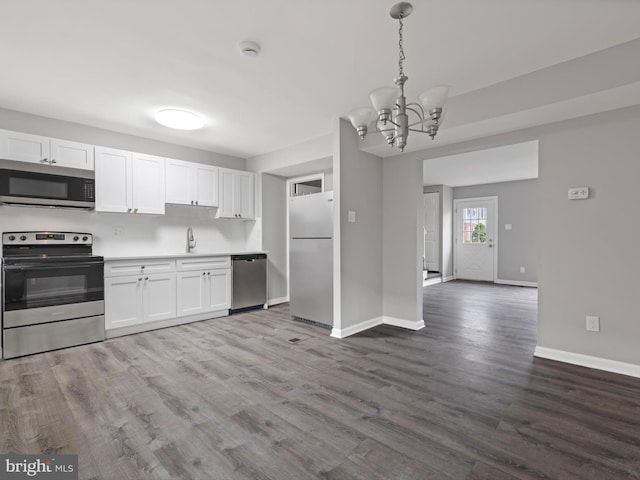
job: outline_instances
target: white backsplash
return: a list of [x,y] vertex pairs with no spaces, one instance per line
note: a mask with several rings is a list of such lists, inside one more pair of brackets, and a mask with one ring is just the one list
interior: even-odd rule
[[256,251],[261,249],[259,237],[260,220],[250,221],[241,221],[230,219],[211,219],[214,209],[167,205],[165,216],[157,216],[105,213],[81,210],[22,207],[0,205],[0,228],[2,232],[42,230],[88,232],[94,234],[94,254],[106,256],[126,256],[182,253],[186,252],[186,233],[188,225],[192,227],[197,245],[193,252],[202,253],[211,253]]

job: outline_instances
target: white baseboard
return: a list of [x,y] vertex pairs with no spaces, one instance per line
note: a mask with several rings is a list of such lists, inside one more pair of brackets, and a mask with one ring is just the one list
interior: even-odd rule
[[268,299],[268,306],[272,306],[284,303],[289,302],[289,298],[287,297],[279,297],[281,298]]
[[186,317],[174,318],[160,321],[110,329],[105,330],[105,338],[111,338],[133,334],[158,329],[211,319],[225,316],[229,316],[229,310],[220,310],[222,311],[211,312],[204,314],[194,315]]
[[387,325],[399,327],[415,331],[419,330],[425,327],[424,320],[413,321],[386,316],[382,316],[361,322],[343,329],[332,328],[331,337],[342,339],[380,325]]
[[355,325],[350,326],[343,329],[338,329],[334,327],[331,332],[331,337],[339,338],[341,339],[369,329],[379,325],[383,324],[383,317],[377,317],[372,319],[361,322]]
[[442,283],[442,277],[434,277],[434,278],[423,280],[423,286],[428,286],[437,284]]
[[553,360],[609,372],[640,378],[640,365],[627,363],[608,359],[575,353],[543,347],[536,346],[534,354],[535,357]]
[[537,288],[539,283],[535,282],[527,282],[523,281],[511,280],[496,279],[493,283],[499,284],[528,287],[533,287]]
[[446,276],[442,278],[442,283],[452,281],[454,280],[454,276],[452,275],[450,276]]

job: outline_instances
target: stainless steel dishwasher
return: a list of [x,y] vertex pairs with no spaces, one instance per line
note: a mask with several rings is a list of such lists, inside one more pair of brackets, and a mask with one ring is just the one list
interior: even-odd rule
[[267,303],[267,258],[266,254],[244,254],[240,255],[232,255],[232,292],[231,313],[246,310],[253,308],[260,308]]

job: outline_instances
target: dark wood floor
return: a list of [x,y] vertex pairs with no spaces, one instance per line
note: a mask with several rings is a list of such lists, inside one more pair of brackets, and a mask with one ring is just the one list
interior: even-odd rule
[[533,358],[537,293],[535,289],[452,282],[425,288],[425,329],[417,333],[385,326],[344,340],[331,339],[326,330],[288,320],[287,306],[114,339],[102,343],[0,362],[0,453],[79,453],[80,479],[266,479],[277,480],[336,479],[374,480],[427,479],[503,480],[508,479],[640,479],[640,380]]

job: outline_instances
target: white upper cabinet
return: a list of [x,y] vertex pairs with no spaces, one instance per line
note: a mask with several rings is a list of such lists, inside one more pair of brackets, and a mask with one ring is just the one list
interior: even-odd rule
[[132,211],[132,179],[131,168],[132,156],[131,152],[124,151],[100,147],[96,147],[96,160],[95,165],[96,187],[96,203],[95,210],[101,212],[128,213]]
[[131,206],[138,213],[154,214],[163,215],[165,212],[165,159],[159,157],[134,153],[132,160],[132,189],[133,193],[132,197],[133,201]]
[[94,170],[94,146],[75,142],[55,139],[51,139],[50,144],[50,156],[51,154],[50,164],[55,164],[58,166],[81,169],[88,170]]
[[226,218],[251,219],[255,218],[255,174],[250,172],[220,168],[220,204],[218,214],[219,217]]
[[0,158],[10,160],[89,170],[94,170],[94,146],[75,142],[16,132],[0,130]]
[[166,163],[166,202],[173,204],[216,207],[218,203],[218,167],[178,160],[168,159]]
[[153,214],[163,215],[165,210],[165,162],[163,158],[100,147],[96,147],[96,160],[95,164],[96,176],[96,211],[103,212]]

